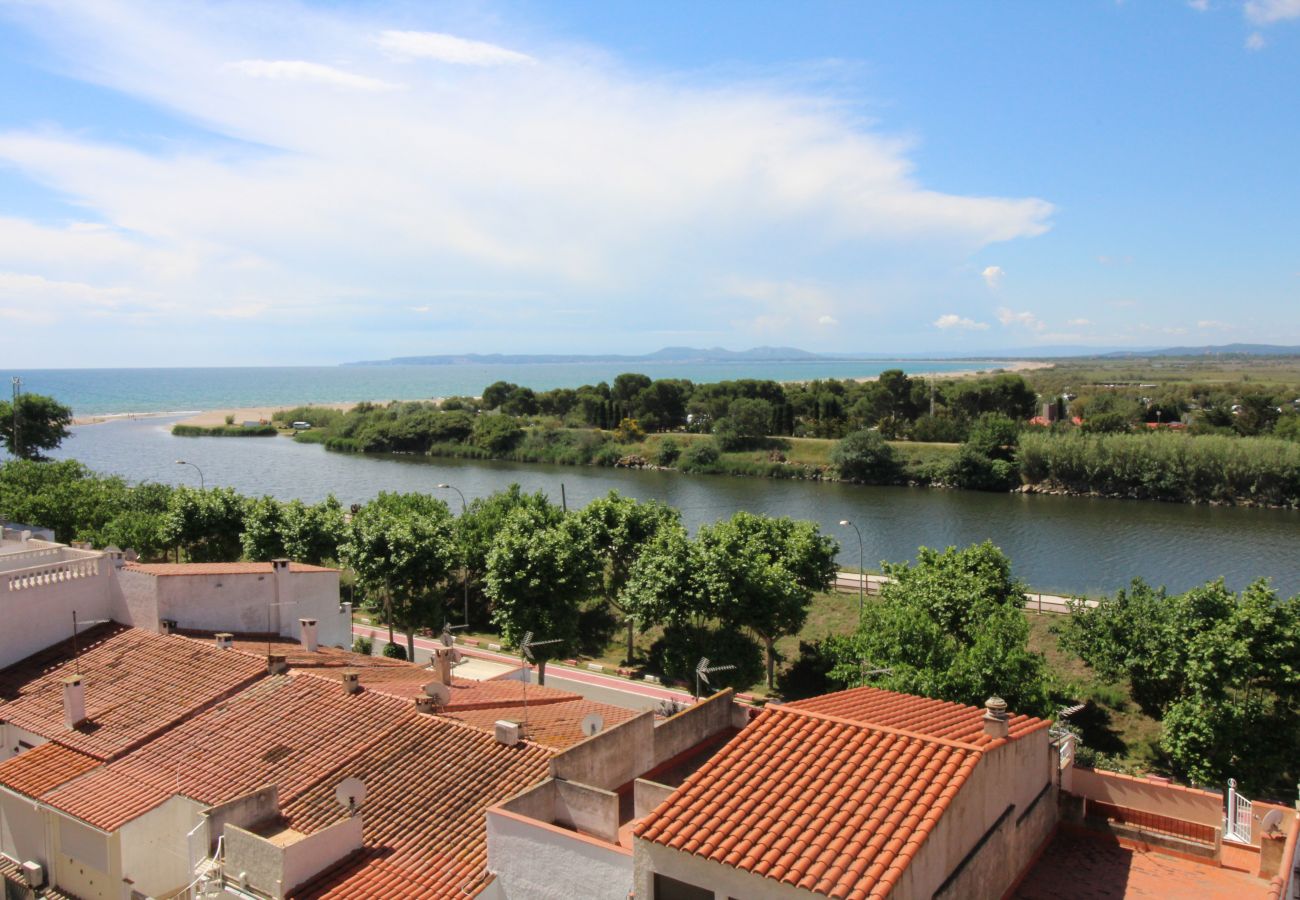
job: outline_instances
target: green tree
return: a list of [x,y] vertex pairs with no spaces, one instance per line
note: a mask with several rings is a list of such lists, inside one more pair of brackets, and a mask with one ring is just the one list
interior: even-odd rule
[[482,597],[478,579],[482,579],[486,570],[488,555],[497,536],[503,528],[506,520],[514,510],[526,507],[550,515],[552,510],[558,511],[542,491],[526,495],[516,482],[504,490],[495,492],[488,496],[476,498],[469,503],[465,513],[455,519],[455,533],[464,577],[470,580],[470,590],[481,603]]
[[72,418],[72,410],[50,397],[37,394],[20,394],[17,401],[17,413],[15,417],[15,403],[8,401],[0,401],[0,436],[7,451],[17,459],[38,460],[45,458],[43,452],[57,448],[69,435],[68,427]]
[[247,500],[231,488],[217,488],[205,490],[178,488],[171,493],[162,527],[162,538],[166,545],[182,549],[190,560],[197,562],[235,561],[242,553],[241,537]]
[[536,650],[539,683],[544,683],[546,661],[573,651],[578,641],[578,625],[581,603],[597,589],[599,574],[585,529],[571,516],[564,516],[553,508],[522,507],[510,512],[488,556],[485,581],[487,593],[492,602],[492,618],[506,640],[517,647],[529,631],[535,639],[559,641]]
[[1003,414],[994,412],[982,414],[971,425],[966,442],[968,446],[991,459],[1013,460],[1021,429],[1019,422]]
[[637,373],[624,373],[615,377],[610,393],[610,398],[621,403],[629,403],[636,399],[640,392],[651,386],[652,382],[648,376]]
[[766,400],[754,398],[741,398],[732,401],[727,408],[726,416],[716,422],[713,432],[723,450],[732,451],[760,447],[766,443],[772,419],[772,405]]
[[1292,749],[1300,739],[1300,596],[1282,602],[1264,580],[1236,595],[1219,580],[1173,596],[1138,581],[1092,608],[1078,602],[1062,629],[1061,646],[1073,651],[1106,679],[1128,678],[1134,698],[1146,712],[1162,720],[1161,745],[1176,773],[1201,784],[1219,784],[1235,776],[1247,791],[1270,792],[1292,789],[1298,774]]
[[1005,698],[1011,708],[1020,712],[1046,714],[1051,708],[1051,683],[1042,656],[1028,650],[1028,624],[1023,612],[1024,587],[1013,578],[1009,561],[999,549],[988,542],[963,549],[949,548],[942,553],[922,546],[915,564],[884,564],[884,571],[892,579],[883,586],[879,602],[868,604],[858,629],[852,636],[830,638],[825,649],[834,662],[830,677],[843,685],[859,684],[864,668],[889,670],[873,677],[873,684],[889,689],[978,706],[994,694]]
[[505,453],[515,448],[523,436],[523,431],[512,417],[500,414],[484,414],[475,419],[471,440],[475,446],[494,454]]
[[296,499],[282,506],[282,537],[285,556],[296,561],[317,564],[339,559],[338,547],[345,531],[344,513],[341,504],[334,495],[330,494],[320,503],[308,505]]
[[450,570],[458,561],[451,515],[446,504],[428,495],[413,493],[403,494],[382,492],[352,516],[338,549],[341,561],[356,573],[358,584],[371,599],[381,599],[385,605],[391,645],[393,622],[399,623],[406,635],[406,658],[414,659],[414,632],[418,627],[441,625],[445,612],[442,603]]
[[776,639],[797,632],[803,626],[814,591],[827,590],[834,577],[838,543],[821,533],[816,523],[761,516],[741,511],[728,520],[701,528],[696,540],[697,560],[694,575],[694,592],[704,607],[725,624],[751,629],[764,644],[768,687],[774,686]]
[[599,591],[606,603],[623,618],[626,631],[626,661],[629,665],[634,659],[636,621],[625,593],[631,573],[642,553],[654,544],[655,538],[665,529],[681,530],[680,515],[677,511],[657,501],[640,502],[611,491],[608,495],[590,502],[575,516],[578,526],[584,531],[600,572]]
[[835,445],[830,458],[844,480],[870,484],[887,484],[897,480],[899,467],[893,450],[877,431],[863,429],[849,434]]
[[240,538],[243,555],[248,559],[258,561],[267,561],[285,556],[283,536],[284,525],[282,504],[273,497],[264,496],[248,502],[245,512],[243,530]]

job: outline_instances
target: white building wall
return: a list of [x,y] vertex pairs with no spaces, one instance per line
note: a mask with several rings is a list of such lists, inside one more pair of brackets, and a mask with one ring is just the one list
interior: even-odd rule
[[148,896],[165,896],[186,886],[192,880],[187,833],[198,825],[204,806],[184,797],[174,795],[169,801],[120,828],[121,866],[123,877],[131,880],[136,890]]
[[494,809],[487,814],[488,868],[496,877],[494,888],[495,896],[509,900],[568,900],[577,896],[594,900],[627,900],[633,886],[633,859],[629,852],[602,842]]
[[0,852],[15,862],[37,861],[47,868],[49,860],[44,816],[36,801],[0,787]]
[[111,565],[102,558],[92,556],[48,565],[8,571],[0,576],[0,669],[9,666],[71,636],[74,610],[81,621],[111,618],[110,594]]

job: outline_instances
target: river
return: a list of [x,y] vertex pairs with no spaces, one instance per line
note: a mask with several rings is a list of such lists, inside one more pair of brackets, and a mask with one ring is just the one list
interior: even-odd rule
[[[559,503],[562,489],[571,510],[612,489],[639,499],[658,499],[678,509],[691,529],[741,510],[813,520],[842,542],[841,563],[854,566],[858,560],[857,535],[838,521],[850,519],[862,530],[867,564],[912,559],[918,546],[962,546],[989,538],[1008,554],[1020,579],[1043,592],[1092,593],[1112,591],[1138,576],[1177,591],[1221,576],[1235,589],[1265,575],[1286,595],[1300,593],[1300,511],[1200,506],[1112,500],[689,475],[679,473],[402,457],[373,457],[333,453],[284,438],[176,438],[168,433],[175,417],[120,420],[76,428],[56,456],[79,459],[96,471],[142,480],[193,485],[199,481],[194,467],[175,465],[178,457],[199,466],[208,486],[227,485],[243,493],[314,502],[333,492],[343,503],[362,502],[385,490],[435,492],[437,483],[453,483],[471,500],[518,482],[526,491],[542,490]],[[455,510],[460,501],[454,492],[443,492]]]

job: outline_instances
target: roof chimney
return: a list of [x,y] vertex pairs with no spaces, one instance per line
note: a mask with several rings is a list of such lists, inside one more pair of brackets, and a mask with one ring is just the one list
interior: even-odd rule
[[175,619],[164,618],[160,620],[160,633],[165,635],[168,634],[173,634],[179,625]]
[[267,658],[268,662],[268,673],[271,675],[281,675],[287,673],[288,669],[287,659],[284,655],[276,654],[269,654]]
[[1007,707],[1006,701],[994,695],[985,702],[986,711],[983,717],[983,733],[994,738],[1007,738],[1009,734]]
[[281,607],[294,602],[289,587],[290,561],[284,557],[271,560],[273,588],[273,602],[270,608],[271,612],[269,618],[274,620],[268,622],[268,630],[277,635],[284,635],[286,631],[282,629],[280,611]]
[[300,636],[301,642],[306,652],[313,653],[317,652],[318,648],[318,624],[316,619],[312,618],[303,618],[299,620],[300,628]]
[[63,678],[63,695],[66,727],[70,729],[75,728],[86,720],[84,684],[80,674]]
[[216,646],[221,649],[231,649],[233,645],[233,634],[224,632],[214,634]]
[[453,648],[439,647],[433,651],[433,662],[438,681],[443,684],[450,686],[452,682],[452,660]]
[[427,696],[420,696],[415,698],[415,705],[418,713],[433,714],[436,708],[435,698]]
[[342,682],[345,692],[351,694],[355,694],[361,692],[361,686],[359,682],[359,671],[355,669],[343,669],[341,672]]

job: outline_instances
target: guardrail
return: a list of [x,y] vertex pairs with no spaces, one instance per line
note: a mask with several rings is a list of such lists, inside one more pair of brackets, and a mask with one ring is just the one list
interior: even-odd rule
[[1211,826],[1149,812],[1088,799],[1085,808],[1085,818],[1102,818],[1112,822],[1205,844],[1212,846],[1216,845],[1217,829]]
[[98,575],[100,571],[100,557],[72,560],[53,565],[32,567],[3,575],[7,591],[11,592],[47,586]]

